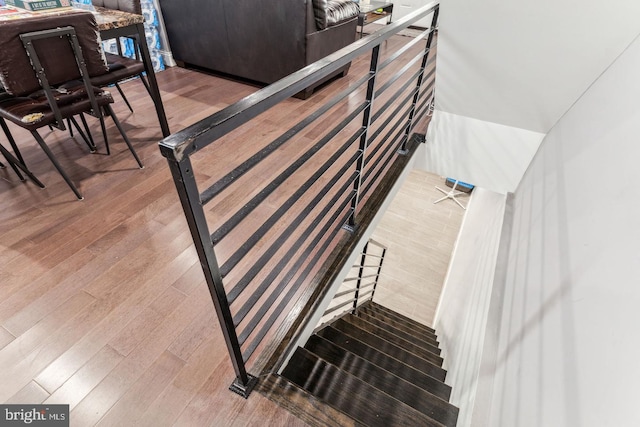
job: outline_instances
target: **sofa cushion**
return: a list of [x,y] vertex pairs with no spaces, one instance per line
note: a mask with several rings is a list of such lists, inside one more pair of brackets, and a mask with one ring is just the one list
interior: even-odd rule
[[316,22],[317,29],[320,30],[339,24],[358,16],[360,10],[359,8],[359,4],[352,0],[313,0],[314,13]]

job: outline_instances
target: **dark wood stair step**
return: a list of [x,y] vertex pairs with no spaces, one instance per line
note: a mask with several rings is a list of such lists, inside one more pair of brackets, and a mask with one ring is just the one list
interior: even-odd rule
[[383,329],[391,333],[396,336],[414,344],[425,350],[429,351],[434,354],[439,356],[442,353],[437,344],[434,344],[433,341],[426,341],[422,339],[418,335],[398,329],[382,320],[372,317],[363,312],[357,312],[356,317],[365,321],[370,324]]
[[[377,364],[346,350],[327,340],[317,335],[312,335],[305,346],[306,349],[323,359],[356,376],[366,381],[373,376],[384,378],[390,375],[410,384],[414,388],[447,402],[448,402],[452,388],[442,382],[421,373],[401,363],[387,363],[384,367]],[[379,388],[395,396],[395,394],[389,392],[383,388],[376,385]]]
[[261,379],[256,389],[258,391],[269,399],[290,412],[311,426],[342,427],[364,427],[364,424],[357,422],[347,415],[327,404],[292,382],[281,376],[276,374],[270,374]]
[[[327,326],[316,334],[349,351],[354,353],[377,365],[389,370],[385,367],[393,362],[403,364],[413,369],[440,381],[444,381],[446,375],[446,371],[440,367],[407,352],[402,349],[376,337],[375,343],[371,344],[336,329],[331,326]],[[362,338],[366,339],[369,337],[365,336]],[[380,344],[383,346],[376,346]]]
[[360,334],[360,331],[368,333],[380,340],[386,341],[404,350],[409,353],[413,354],[438,366],[442,366],[443,360],[441,357],[410,342],[403,339],[384,329],[380,328],[352,315],[349,315],[335,321],[331,325],[337,329],[350,334],[359,339],[361,337],[353,334]]
[[439,343],[435,334],[427,331],[418,329],[404,322],[400,321],[396,318],[389,317],[384,313],[375,310],[366,304],[358,308],[358,314],[363,314],[369,318],[373,318],[397,329],[416,335],[421,339],[439,348]]
[[357,421],[372,427],[411,426],[440,427],[442,424],[403,403],[356,377],[319,358],[303,348],[298,348],[294,354],[283,372],[283,376],[309,392],[331,406],[345,413]]
[[372,302],[366,305],[374,310],[375,310],[419,330],[423,330],[431,334],[436,335],[436,331],[432,328],[425,325],[407,317],[379,304]]
[[458,409],[446,401],[423,390],[411,383],[351,353],[346,352],[340,357],[332,357],[338,355],[329,351],[323,351],[323,347],[313,350],[305,345],[306,349],[321,359],[356,377],[435,420],[446,425],[455,425],[458,413]]

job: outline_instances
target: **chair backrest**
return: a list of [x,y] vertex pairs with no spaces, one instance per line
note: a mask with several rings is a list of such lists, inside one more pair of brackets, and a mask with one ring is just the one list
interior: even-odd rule
[[92,3],[94,6],[103,7],[110,9],[119,10],[125,12],[132,13],[140,15],[142,14],[141,4],[140,0],[92,0]]
[[[74,100],[88,98],[90,102],[93,114],[100,114],[97,102],[86,65],[75,29],[71,26],[67,26],[20,34],[20,38],[32,64],[56,121],[56,125],[64,129],[63,119],[58,104],[58,98],[66,97],[68,102],[74,102]],[[83,81],[84,91],[77,94],[62,87],[57,89],[55,94],[49,80],[49,73],[44,67],[40,58],[41,54],[49,51],[38,51],[35,44],[49,40],[66,40],[69,48],[64,49],[60,46],[59,52],[71,50],[76,67],[72,63],[59,64],[55,71],[61,73],[65,71],[67,75],[58,75],[63,79],[59,84],[79,79]]]
[[[108,69],[101,46],[99,34],[95,18],[91,12],[81,11],[64,13],[55,15],[40,15],[27,18],[4,21],[0,22],[0,46],[2,46],[2,55],[0,55],[0,80],[8,93],[17,96],[29,94],[41,88],[40,82],[35,72],[31,61],[24,48],[20,35],[26,33],[70,26],[74,28],[83,54],[87,69],[90,75],[99,75],[107,73]],[[79,78],[80,74],[73,50],[70,47],[68,39],[64,38],[46,38],[33,41],[42,66],[46,71],[49,84],[54,85]]]

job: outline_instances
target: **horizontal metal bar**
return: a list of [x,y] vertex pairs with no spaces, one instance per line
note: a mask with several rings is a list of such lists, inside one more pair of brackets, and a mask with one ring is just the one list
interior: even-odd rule
[[[397,102],[397,98],[403,91],[407,89],[410,84],[414,82],[418,77],[423,70],[420,68],[410,77],[394,95],[390,96],[390,99],[380,108],[375,113],[372,118],[372,123],[374,123],[387,109],[393,102]],[[406,96],[406,100],[410,99],[419,89],[418,87],[414,87],[410,93]],[[424,79],[429,79],[435,72],[435,68],[434,66]],[[435,57],[431,57],[426,64],[425,69],[429,67],[431,63],[435,61]],[[396,108],[396,112],[404,106],[405,101],[400,103]],[[387,126],[386,125],[391,118],[389,118],[383,126]],[[381,130],[379,127],[378,134]],[[371,138],[372,140],[376,138]]]
[[318,152],[366,108],[369,102],[364,102],[337,125],[333,128],[320,140],[312,147],[299,157],[239,210],[236,213],[211,235],[211,239],[214,244],[218,242],[234,228],[252,211],[295,172],[300,168],[312,157]]
[[351,281],[355,280],[369,278],[378,276],[376,275],[378,274],[374,274],[372,275],[364,275],[360,277],[351,278],[347,279],[344,279],[343,282]]
[[[373,178],[368,181],[362,192],[363,195],[367,195],[373,185],[382,173],[385,170],[389,163],[395,156],[393,154],[388,156],[387,156],[381,167],[378,168]],[[393,144],[389,145],[390,149],[394,149],[394,145],[396,150],[403,144],[407,136],[401,133],[399,133],[394,139]],[[374,167],[370,170],[374,170],[378,164],[385,156],[380,156],[374,163]],[[396,140],[401,136],[400,141]]]
[[[293,278],[305,261],[307,261],[307,257],[300,257],[289,270],[285,276],[275,288],[261,306],[258,311],[247,323],[239,335],[239,342],[242,345],[254,330]],[[332,217],[334,221],[329,221],[325,224],[324,233],[317,234],[315,240],[319,241],[334,222],[336,218],[340,215],[340,211],[336,211]],[[269,281],[265,280],[264,283],[271,285],[276,276],[281,272],[277,270],[273,278]],[[304,252],[309,254],[315,245],[308,245]],[[247,304],[249,310],[255,305],[255,301],[253,304]],[[286,257],[283,267],[291,260]],[[342,209],[346,208],[348,203],[344,203]],[[346,198],[346,202],[350,202],[350,198]],[[248,311],[243,314],[244,318],[248,313]],[[293,287],[297,286],[294,283]]]
[[362,289],[372,286],[376,284],[376,281],[372,281],[374,282],[370,282],[363,284],[360,285],[360,289]]
[[373,290],[366,292],[360,295],[360,298],[361,300],[365,298],[366,296],[371,295],[373,294],[374,290]]
[[328,102],[288,130],[225,176],[202,192],[200,198],[203,205],[209,202],[217,195],[223,191],[236,180],[277,149],[344,99],[373,77],[370,74],[365,76],[353,83],[346,89],[335,96]]
[[[326,205],[314,218],[312,222],[298,238],[281,259],[278,263],[261,283],[236,314],[233,319],[236,326],[241,322],[251,309],[262,296],[278,275],[290,260],[295,253],[302,245],[310,233],[310,230],[316,222],[325,217],[339,200],[358,177],[358,173],[354,171],[350,179],[347,180]],[[352,196],[347,198],[343,204],[351,202]],[[333,214],[339,216],[339,212]]]
[[342,303],[336,306],[330,308],[326,310],[325,311],[323,315],[323,316],[327,315],[348,305],[351,305],[355,300],[355,298],[352,298],[352,299]]
[[402,108],[407,101],[414,96],[418,89],[416,85],[417,78],[419,77],[421,71],[419,70],[412,76],[392,95],[389,98],[376,112],[372,117],[371,123],[375,123],[380,116],[385,113],[389,106],[394,103],[398,103],[398,98],[402,92],[403,92],[411,86],[412,86],[412,90],[408,93],[402,103],[401,101],[397,108]]
[[335,294],[333,298],[335,299],[340,297],[351,293],[355,293],[355,291],[359,288],[352,288]]
[[217,139],[250,120],[287,98],[303,90],[312,84],[330,75],[343,67],[362,54],[370,51],[375,47],[423,17],[436,10],[439,6],[438,2],[434,1],[425,6],[378,31],[349,45],[322,59],[256,92],[185,129],[167,137],[160,142],[161,151],[164,156],[173,161],[179,161],[183,158],[207,146]]
[[[411,110],[411,103],[403,105],[399,105],[407,110],[400,114],[399,111],[394,111],[394,115],[389,118],[390,120],[395,118],[397,119],[387,131],[385,135],[382,137],[380,142],[372,149],[368,152],[364,162],[367,169],[364,175],[363,175],[365,179],[371,172],[372,167],[368,165],[381,149],[383,149],[385,154],[393,151],[393,144],[385,144],[395,131],[397,131],[396,137],[404,132],[398,130],[399,126],[406,123]],[[375,166],[380,160],[378,155],[378,160],[372,165]],[[388,124],[385,120],[385,130]],[[378,136],[377,131],[375,136]]]
[[[355,132],[334,154],[283,203],[252,235],[234,252],[220,269],[223,277],[227,275],[258,242],[283,216],[318,180],[327,170],[334,166],[336,162],[353,143],[361,137],[366,128],[360,128],[360,130]],[[300,221],[296,220],[286,229],[287,232],[280,234],[288,236],[296,229],[300,222],[315,206],[325,194],[322,190],[316,196],[306,207],[303,213],[299,214]],[[349,167],[361,157],[362,152],[356,152],[351,159],[328,183],[328,188],[331,188],[335,182],[342,177]],[[275,241],[273,245],[277,247]]]
[[430,91],[428,95],[425,98],[420,104],[420,105],[416,107],[416,111],[415,115],[419,115],[425,112],[424,111],[424,110],[428,105],[431,100],[430,98],[433,91]]
[[[380,265],[377,264],[373,264],[375,265],[364,265],[360,266],[364,269],[365,268],[376,268]],[[374,255],[366,254],[366,256],[372,256]]]
[[[410,42],[406,44],[401,48],[391,55],[384,61],[380,64],[378,70],[380,71],[391,63],[418,43],[422,41],[422,42],[426,43],[427,40],[421,38],[426,35],[430,32],[434,30],[427,29],[422,33],[416,37]],[[429,51],[432,49],[425,49],[425,51]]]
[[[231,304],[248,284],[262,268],[271,257],[269,251],[273,248],[278,248],[295,230],[324,197],[329,190],[338,182],[355,162],[362,156],[362,152],[356,151],[352,156],[342,167],[325,185],[322,190],[318,192],[312,201],[307,204],[307,205],[271,245],[269,249],[257,260],[248,272],[239,280],[234,288],[229,292],[228,297]],[[247,253],[251,246],[245,248],[241,248],[233,254],[236,262]],[[326,162],[333,165],[343,152],[339,150]],[[270,223],[278,220],[282,217],[276,213],[269,220]],[[358,136],[356,135],[349,140],[344,145],[351,145]],[[229,265],[223,267],[226,274],[229,270]],[[354,172],[357,178],[358,173]],[[264,223],[262,227],[266,227]]]
[[[414,89],[406,95],[406,97],[401,100],[391,114],[387,117],[383,123],[379,125],[376,129],[371,135],[369,139],[370,144],[377,139],[378,136],[385,130],[388,125],[400,112],[403,108],[407,109],[405,115],[408,115],[409,111],[408,107],[410,107],[411,103],[410,101],[417,91],[417,87],[414,87]],[[376,148],[368,152],[367,160],[365,158],[365,166],[368,159],[372,158],[379,149],[380,144],[377,144]],[[384,138],[383,142],[387,140]]]
[[375,93],[375,98],[377,98],[383,93],[418,62],[418,61],[422,60],[424,56],[424,52],[421,52],[409,61],[397,72],[392,76],[382,85],[378,89]]
[[[373,244],[376,246],[383,249],[387,249],[387,247],[383,244],[377,241],[372,238],[371,238],[367,241],[371,244]],[[373,256],[375,255],[370,255]]]
[[[336,212],[322,232],[317,235],[313,242],[308,248],[307,257],[312,252],[323,237],[326,237],[323,244],[316,253],[316,255],[308,262],[306,267],[293,284],[275,309],[247,348],[243,353],[243,357],[245,361],[251,356],[268,331],[273,325],[291,299],[312,269],[317,261],[324,253],[331,242],[339,232],[343,231],[341,227],[336,227],[327,234],[332,224],[335,224],[340,215],[341,210],[346,209],[350,202],[348,198],[348,203],[344,204],[341,209]],[[350,212],[340,218],[338,223],[341,224],[349,217]],[[298,261],[305,261],[306,257],[301,257]]]

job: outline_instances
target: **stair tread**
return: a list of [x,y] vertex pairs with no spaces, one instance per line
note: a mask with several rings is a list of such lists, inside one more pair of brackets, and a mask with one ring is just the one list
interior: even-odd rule
[[344,427],[364,427],[364,425],[354,420],[346,414],[323,402],[307,391],[283,377],[275,374],[269,374],[259,382],[257,390],[268,398],[287,410],[306,423],[311,426]]
[[413,334],[400,330],[388,324],[384,321],[370,317],[365,314],[360,312],[355,315],[355,317],[375,327],[383,330],[387,333],[399,338],[433,354],[439,357],[441,352],[437,345],[423,340]]
[[[381,366],[376,359],[390,359],[395,362],[404,364],[437,380],[444,381],[446,375],[446,371],[440,367],[409,353],[390,343],[384,342],[382,347],[376,346],[380,342],[375,343],[367,342],[334,328],[330,325],[318,331],[318,335],[334,343],[339,346],[355,353]],[[368,339],[368,335],[361,338]]]
[[434,329],[408,317],[394,311],[386,307],[372,301],[367,305],[375,310],[376,310],[394,317],[401,321],[418,329],[421,329],[435,335],[436,333],[435,329]]
[[458,409],[446,401],[423,390],[411,383],[361,358],[349,353],[342,360],[338,359],[336,364],[316,351],[312,351],[305,346],[307,350],[326,362],[358,378],[379,390],[389,395],[437,421],[446,425],[456,422]]
[[396,425],[408,425],[441,427],[443,424],[392,397],[362,380],[319,358],[303,348],[298,348],[283,373],[284,376],[323,401],[349,415],[357,421],[370,426],[379,426],[384,427]]
[[383,344],[380,340],[385,341],[403,350],[435,365],[441,367],[444,360],[439,356],[412,343],[398,337],[386,330],[371,324],[353,315],[349,315],[335,321],[331,325],[336,328],[357,338],[363,337],[364,332],[372,337],[367,336],[368,340],[377,346]]
[[363,314],[369,318],[373,318],[385,323],[399,330],[415,335],[422,340],[435,346],[438,347],[439,343],[435,334],[424,330],[420,330],[410,325],[395,318],[388,316],[384,313],[371,309],[371,307],[367,305],[363,305],[358,308],[358,315]]
[[[400,364],[392,364],[381,366],[354,353],[350,352],[319,336],[313,335],[305,345],[306,349],[327,361],[352,374],[366,381],[372,376],[383,378],[391,375],[419,390],[447,403],[450,396],[451,388],[442,382],[430,377],[423,375],[415,375],[417,371],[410,369],[393,369],[404,367]],[[425,388],[425,378],[427,383]]]

